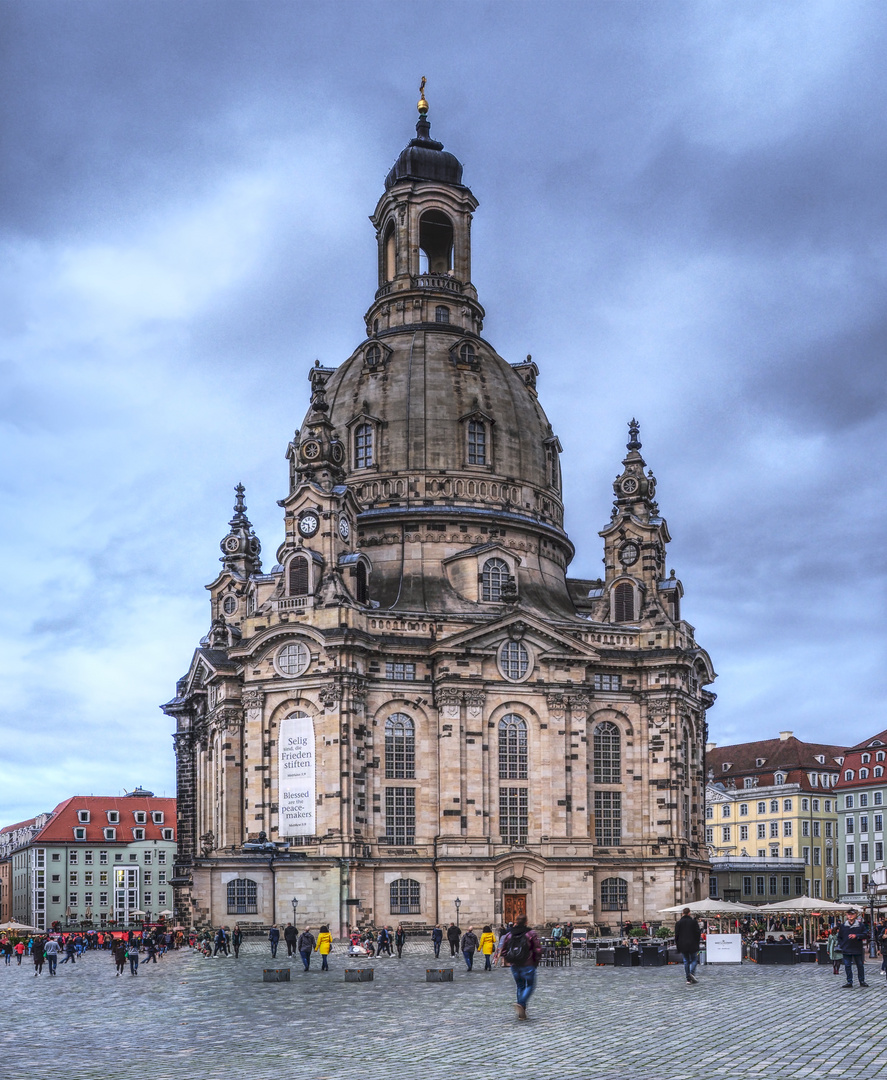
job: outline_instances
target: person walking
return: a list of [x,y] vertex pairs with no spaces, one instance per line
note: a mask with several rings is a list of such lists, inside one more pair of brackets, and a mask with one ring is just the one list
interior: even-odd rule
[[866,930],[858,920],[858,914],[856,910],[851,908],[847,913],[846,920],[840,927],[838,933],[837,948],[843,955],[846,982],[842,984],[842,988],[853,988],[853,965],[856,965],[860,987],[867,987],[864,968],[864,946],[869,937]]
[[276,958],[277,950],[280,939],[280,931],[276,924],[271,926],[268,937],[269,938],[271,954],[272,958]]
[[443,940],[443,932],[440,926],[436,924],[433,928],[431,934],[431,939],[434,955],[435,958],[439,958],[441,945]]
[[22,958],[25,952],[25,944],[20,939],[13,948],[16,955],[18,966],[21,966]]
[[224,955],[228,955],[228,947],[227,934],[225,928],[221,926],[217,930],[214,937],[214,947],[213,954],[214,958],[220,951]]
[[694,984],[698,982],[694,974],[699,962],[699,950],[701,939],[701,929],[698,922],[692,915],[689,907],[684,907],[681,919],[676,923],[675,932],[675,949],[683,954],[685,975],[687,984]]
[[838,947],[838,926],[832,926],[829,931],[827,942],[827,949],[829,960],[831,961],[834,975],[838,975],[842,962],[842,957]]
[[306,927],[298,937],[297,946],[306,972],[310,970],[311,953],[317,943],[314,937],[310,932],[310,928]]
[[496,945],[496,940],[490,925],[484,925],[480,939],[479,946],[480,950],[484,957],[484,971],[488,971],[492,970],[492,960]]
[[530,929],[526,915],[520,915],[510,931],[501,940],[498,956],[503,963],[510,967],[515,982],[517,999],[515,1007],[518,1020],[527,1020],[527,1006],[535,987],[536,970],[541,959],[542,951],[541,941],[535,931]]
[[127,953],[129,961],[131,975],[136,976],[138,973],[140,946],[138,938],[133,937],[128,946]]
[[124,973],[127,956],[127,947],[124,940],[120,939],[114,942],[112,954],[116,969],[116,975],[118,977]]
[[328,961],[328,957],[332,947],[332,938],[328,925],[321,925],[315,946],[315,950],[321,955],[322,961],[321,971],[329,971]]
[[379,931],[377,938],[377,954],[380,959],[384,950],[389,957],[392,955],[391,942],[388,929],[383,925]]
[[48,974],[54,977],[57,973],[57,966],[58,956],[60,949],[58,941],[54,938],[50,937],[46,942],[44,948],[48,969]]
[[284,932],[284,939],[287,949],[287,956],[290,957],[297,951],[296,947],[298,934],[297,930],[292,923],[287,923]]
[[31,954],[35,967],[35,976],[39,976],[42,972],[45,958],[44,953],[44,940],[39,937],[33,940]]
[[239,924],[236,923],[232,934],[232,942],[235,958],[239,958],[239,953],[243,938],[243,934]]
[[447,930],[447,940],[450,947],[452,957],[456,957],[460,938],[460,933],[459,928],[453,923],[450,924]]
[[76,964],[75,957],[75,945],[73,940],[70,936],[65,943],[65,958],[61,961],[62,965],[70,961],[72,964]]
[[479,946],[479,940],[473,931],[473,927],[469,926],[467,930],[462,936],[460,946],[469,974],[473,969],[473,960],[475,952]]
[[398,959],[402,959],[402,953],[406,938],[406,934],[402,924],[399,923],[395,932],[395,945],[397,952]]

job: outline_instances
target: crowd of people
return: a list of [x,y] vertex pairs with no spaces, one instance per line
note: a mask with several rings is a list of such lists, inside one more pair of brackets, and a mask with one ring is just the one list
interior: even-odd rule
[[69,963],[73,966],[91,952],[110,951],[117,969],[116,974],[121,975],[128,960],[131,974],[136,976],[141,956],[148,962],[156,963],[168,950],[180,948],[184,941],[183,934],[161,926],[127,931],[88,931],[39,933],[17,937],[6,934],[0,935],[0,952],[3,956],[5,965],[10,965],[14,957],[19,967],[25,959],[33,963],[35,976],[41,975],[46,967],[49,976],[56,976],[59,966]]

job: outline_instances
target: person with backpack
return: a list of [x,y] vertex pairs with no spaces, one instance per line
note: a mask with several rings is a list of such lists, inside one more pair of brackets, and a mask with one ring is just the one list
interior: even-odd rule
[[439,925],[435,925],[431,932],[431,940],[435,958],[439,958],[441,945],[443,938],[443,932]]
[[518,1020],[527,1020],[527,1004],[535,988],[536,970],[541,959],[542,951],[541,941],[535,931],[529,927],[526,915],[521,915],[500,943],[499,958],[505,965],[510,966],[516,987],[517,1000],[515,1007]]

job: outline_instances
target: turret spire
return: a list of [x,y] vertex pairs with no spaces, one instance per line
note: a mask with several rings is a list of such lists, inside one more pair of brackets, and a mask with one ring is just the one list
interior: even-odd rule
[[244,501],[245,489],[241,482],[235,486],[235,496],[234,513],[229,522],[229,531],[220,544],[222,555],[221,561],[226,569],[246,578],[251,573],[261,572],[261,562],[260,557],[261,545],[246,514],[246,505]]

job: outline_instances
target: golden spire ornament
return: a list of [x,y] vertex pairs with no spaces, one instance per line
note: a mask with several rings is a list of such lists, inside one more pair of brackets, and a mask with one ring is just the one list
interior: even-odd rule
[[420,116],[424,118],[427,114],[429,108],[427,100],[425,98],[424,91],[426,83],[426,77],[422,75],[420,86],[420,98],[417,106]]

